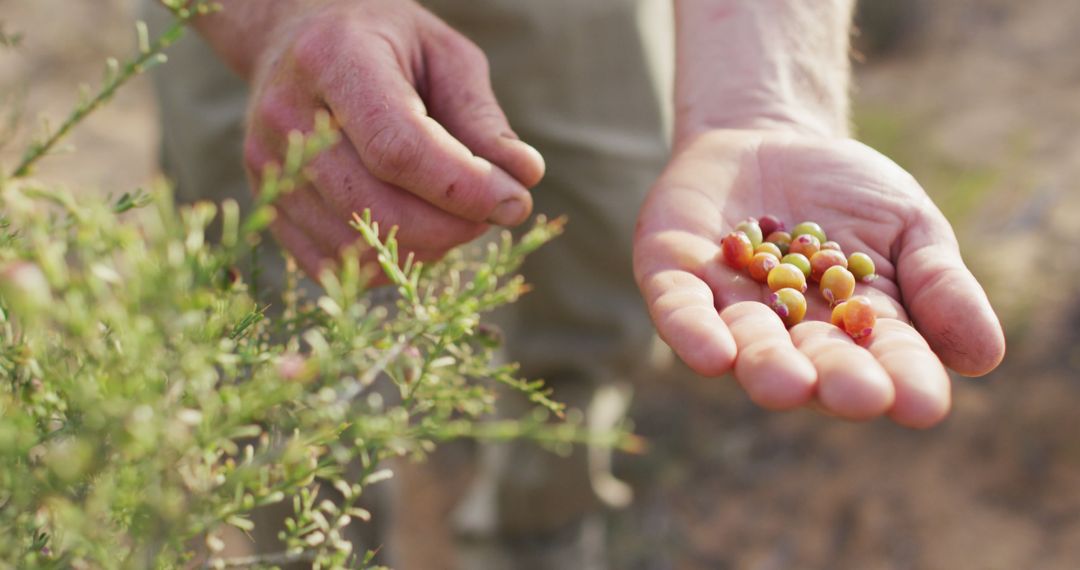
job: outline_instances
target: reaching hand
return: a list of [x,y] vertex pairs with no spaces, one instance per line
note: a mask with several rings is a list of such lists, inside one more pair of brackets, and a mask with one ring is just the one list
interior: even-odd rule
[[[767,132],[711,131],[682,144],[641,208],[634,248],[635,275],[660,335],[693,370],[710,377],[731,371],[753,400],[768,409],[788,409],[810,404],[847,419],[869,419],[885,414],[904,426],[927,427],[943,419],[950,407],[950,384],[942,362],[963,375],[985,375],[1002,360],[1005,348],[1001,327],[980,285],[963,264],[951,226],[912,177],[890,160],[856,141]],[[856,293],[869,296],[880,319],[871,338],[859,345],[830,323],[828,306],[815,291],[809,291],[807,319],[789,330],[763,301],[768,288],[726,265],[718,257],[722,237],[746,217],[774,214],[791,226],[802,221],[817,221],[846,252],[863,251],[874,259],[879,277],[870,284],[859,284]]]
[[309,275],[317,276],[321,265],[359,237],[348,225],[352,213],[371,207],[375,219],[386,227],[399,226],[397,238],[402,249],[424,259],[440,258],[448,249],[478,237],[490,223],[513,226],[527,219],[533,205],[527,189],[540,181],[544,168],[541,155],[515,137],[491,90],[486,59],[480,49],[411,0],[335,0],[304,9],[279,26],[258,60],[245,145],[246,166],[256,181],[267,162],[280,162],[290,130],[311,130],[316,112],[325,108],[342,130],[343,142],[318,157],[310,167],[312,183],[281,198],[273,231]]

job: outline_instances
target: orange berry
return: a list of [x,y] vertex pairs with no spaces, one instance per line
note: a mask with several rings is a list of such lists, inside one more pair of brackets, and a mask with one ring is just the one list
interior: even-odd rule
[[727,235],[722,241],[722,254],[725,262],[730,266],[736,269],[745,269],[749,264],[753,256],[753,247],[750,240],[744,232],[736,231]]
[[864,296],[856,296],[849,299],[845,304],[843,315],[844,329],[853,339],[858,340],[864,339],[870,336],[876,323],[876,315],[869,299]]
[[809,259],[821,249],[821,243],[818,238],[810,234],[803,234],[793,238],[789,246],[789,253],[798,253],[803,255]]
[[778,257],[766,252],[762,252],[754,255],[748,267],[749,273],[752,278],[759,282],[765,283],[772,270],[780,264]]
[[826,270],[834,266],[839,266],[847,268],[847,261],[842,252],[831,250],[820,250],[810,258],[811,273],[810,278],[815,281],[820,281]]

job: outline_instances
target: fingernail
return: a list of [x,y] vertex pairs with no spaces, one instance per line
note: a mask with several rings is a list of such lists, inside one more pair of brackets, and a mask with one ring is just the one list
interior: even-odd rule
[[499,203],[495,208],[488,220],[490,222],[498,225],[507,226],[513,226],[521,223],[528,215],[531,209],[529,205],[526,201],[519,198],[510,198]]

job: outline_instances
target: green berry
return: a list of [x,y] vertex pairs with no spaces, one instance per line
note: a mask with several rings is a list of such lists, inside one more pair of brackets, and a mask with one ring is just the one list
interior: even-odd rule
[[738,224],[735,228],[736,231],[742,231],[750,240],[753,247],[755,248],[763,242],[763,233],[757,221],[752,218]]
[[848,258],[848,268],[858,281],[866,283],[871,281],[876,278],[874,261],[866,254],[861,252],[854,252]]
[[821,226],[813,222],[806,221],[799,224],[794,227],[791,232],[791,235],[793,239],[801,235],[807,234],[812,235],[818,239],[819,243],[823,243],[828,241],[826,235]]
[[834,250],[842,253],[842,248],[837,242],[833,241],[827,241],[822,243],[821,248],[823,250]]
[[789,248],[791,241],[791,235],[784,231],[778,231],[768,234],[765,240],[767,242],[775,244],[781,251],[784,256],[789,252]]
[[808,258],[802,254],[794,253],[790,253],[781,258],[781,263],[785,263],[793,265],[799,268],[807,279],[810,276],[811,266]]

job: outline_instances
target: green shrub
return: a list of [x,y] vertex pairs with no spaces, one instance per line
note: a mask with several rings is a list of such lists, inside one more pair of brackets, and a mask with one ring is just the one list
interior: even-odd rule
[[[629,447],[634,441],[623,433],[589,434],[573,422],[549,422],[563,413],[539,382],[520,380],[514,366],[492,364],[497,335],[480,323],[480,315],[517,299],[527,288],[515,272],[526,255],[560,232],[561,223],[541,220],[516,243],[507,235],[475,256],[457,252],[429,267],[399,257],[393,229],[383,234],[367,213],[356,215],[355,226],[398,295],[393,308],[371,303],[366,295],[370,274],[361,271],[360,250],[345,255],[341,272],[324,274],[322,296],[310,300],[299,291],[294,268],[279,307],[249,286],[239,271],[273,218],[272,200],[303,181],[305,163],[337,139],[324,117],[309,136],[294,135],[284,166],[268,172],[256,209],[243,218],[234,202],[176,208],[166,190],[130,193],[113,200],[82,199],[30,177],[34,165],[69,130],[133,76],[162,59],[160,52],[179,35],[192,12],[176,7],[177,27],[152,44],[143,32],[140,54],[128,65],[114,66],[98,94],[83,101],[61,127],[34,144],[0,184],[0,568],[118,568],[249,567],[307,559],[322,568],[370,567],[374,554],[355,552],[340,536],[343,526],[370,518],[356,503],[366,487],[389,476],[380,466],[387,457],[423,457],[439,442],[464,437],[498,440],[526,437],[561,448],[579,442]],[[295,506],[284,537],[289,550],[247,560],[216,560],[221,524],[251,530],[250,511],[283,500]],[[539,412],[517,421],[489,420],[499,385],[527,395]],[[337,504],[315,500],[318,487],[334,487],[344,499]],[[212,244],[206,237],[210,224],[220,224],[222,239]],[[193,550],[202,543],[211,554],[203,561]],[[346,473],[346,465],[358,462],[363,473]]]

